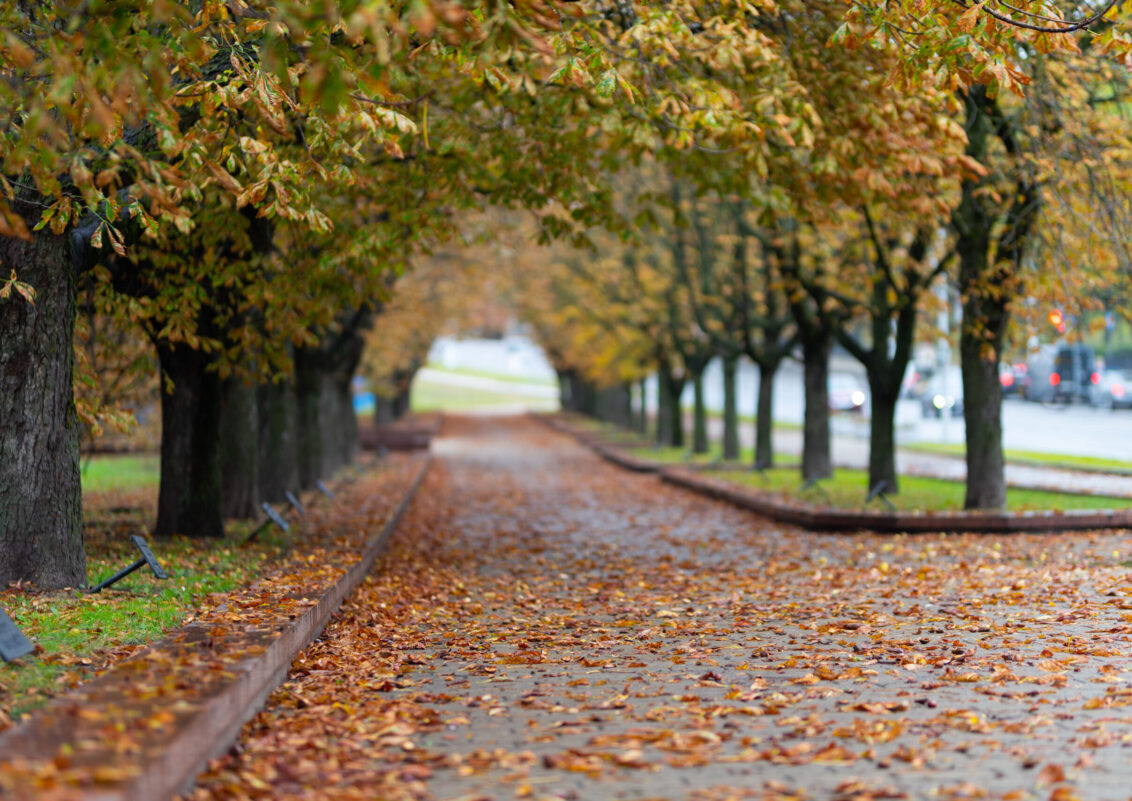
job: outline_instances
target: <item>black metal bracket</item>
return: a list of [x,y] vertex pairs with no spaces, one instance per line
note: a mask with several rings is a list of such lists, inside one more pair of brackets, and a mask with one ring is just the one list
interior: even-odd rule
[[814,476],[806,480],[801,486],[801,491],[804,492],[811,490],[817,490],[827,501],[831,498],[824,487],[820,485],[820,481],[825,480],[821,477]]
[[866,504],[877,498],[881,500],[886,504],[890,511],[896,511],[896,507],[887,496],[888,486],[887,481],[881,480],[875,486],[870,489],[866,498]]
[[148,564],[154,575],[159,579],[169,579],[168,575],[160,564],[144,539],[138,535],[131,535],[130,539],[142,554],[141,558],[114,574],[91,589],[90,593],[96,593],[116,583],[141,567]]
[[284,533],[289,532],[290,526],[268,502],[262,502],[261,508],[269,518],[262,523],[248,535],[244,541],[245,543],[253,540],[268,527],[273,523],[279,527]]
[[302,504],[296,496],[289,490],[284,493],[286,501],[302,516],[306,516],[305,510]]

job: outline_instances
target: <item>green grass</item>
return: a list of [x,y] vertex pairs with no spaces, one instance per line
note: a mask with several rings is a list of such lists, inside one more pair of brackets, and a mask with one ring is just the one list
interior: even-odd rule
[[[799,470],[782,468],[760,472],[727,470],[711,471],[705,474],[760,490],[775,493],[787,500],[810,503],[824,507],[886,511],[887,507],[879,498],[866,505],[867,485],[867,472],[863,470],[837,469],[833,478],[819,482],[818,486],[802,491]],[[900,511],[957,511],[963,508],[965,486],[963,482],[916,476],[899,477],[900,492],[888,497]],[[1007,506],[1010,511],[1126,508],[1132,505],[1132,499],[1062,493],[1040,490],[1009,488],[1007,494]]]
[[459,367],[450,367],[430,362],[427,367],[432,370],[439,372],[485,378],[507,383],[542,386],[557,386],[557,381],[552,378],[534,378],[490,371]]
[[[0,592],[0,606],[7,610],[27,637],[43,650],[10,664],[0,663],[0,711],[14,720],[46,702],[51,697],[91,677],[116,653],[160,638],[166,632],[176,628],[213,593],[225,593],[247,585],[260,575],[276,549],[270,542],[243,547],[228,543],[179,538],[152,542],[151,547],[171,578],[159,581],[144,567],[103,592],[93,595],[80,591],[33,593],[11,590]],[[138,556],[127,536],[135,530],[128,523],[109,529],[87,531],[88,581],[93,585],[133,561]]]
[[[716,443],[712,443],[707,454],[693,454],[690,447],[635,447],[626,449],[627,452],[638,458],[668,464],[695,463],[704,464],[722,460],[722,448]],[[754,451],[750,448],[741,448],[737,462],[754,463]]]
[[430,381],[419,376],[413,383],[410,403],[412,411],[453,411],[483,409],[521,404],[530,409],[550,411],[556,410],[558,405],[556,399],[533,398],[529,395],[513,394],[491,390]]
[[160,457],[156,454],[102,454],[91,457],[85,457],[81,464],[81,484],[84,492],[102,492],[121,489],[131,489],[158,485],[160,474]]
[[[1024,463],[1053,467],[1094,469],[1099,470],[1112,470],[1132,472],[1132,461],[1107,458],[1007,449],[1004,456],[1008,462]],[[900,445],[903,450],[915,451],[964,457],[966,452],[965,443],[916,443],[909,445]]]

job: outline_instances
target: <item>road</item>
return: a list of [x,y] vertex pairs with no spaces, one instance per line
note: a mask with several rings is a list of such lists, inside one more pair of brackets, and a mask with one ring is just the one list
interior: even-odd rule
[[1129,541],[1125,534],[882,537],[822,535],[780,525],[606,464],[575,443],[528,419],[452,418],[434,444],[434,466],[379,567],[316,642],[294,662],[289,678],[190,794],[191,799],[385,799],[389,801],[603,801],[729,801],[733,799],[1127,799],[1127,744],[1132,742]]

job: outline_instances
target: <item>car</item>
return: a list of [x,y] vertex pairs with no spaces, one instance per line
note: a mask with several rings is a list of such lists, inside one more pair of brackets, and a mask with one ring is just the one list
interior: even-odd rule
[[1132,408],[1132,370],[1124,370],[1111,369],[1101,372],[1099,381],[1092,385],[1092,394],[1090,399],[1093,404],[1104,408],[1113,409],[1121,407]]
[[1001,364],[999,376],[1003,397],[1008,397],[1012,396],[1025,397],[1030,387],[1031,381],[1027,364],[1023,362],[1017,362],[1012,364]]
[[1032,380],[1026,398],[1045,403],[1068,403],[1076,401],[1090,401],[1093,394],[1093,386],[1100,383],[1101,376],[1096,367],[1095,354],[1091,346],[1079,344],[1044,345],[1028,362],[1028,372]]
[[921,398],[921,409],[924,417],[942,417],[943,410],[948,409],[952,417],[963,415],[963,389],[962,372],[959,365],[950,365],[932,375],[927,390]]
[[863,377],[849,372],[838,371],[829,373],[828,382],[828,392],[830,409],[834,411],[855,412],[859,413],[863,411],[868,399],[868,387]]

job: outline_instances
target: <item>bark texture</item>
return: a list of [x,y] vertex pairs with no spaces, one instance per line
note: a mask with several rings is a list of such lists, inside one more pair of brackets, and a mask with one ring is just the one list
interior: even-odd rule
[[831,477],[833,473],[831,454],[830,417],[828,388],[830,355],[832,347],[832,336],[827,332],[821,332],[814,336],[802,335],[804,382],[804,420],[802,466],[803,481],[818,480]]
[[79,427],[73,397],[73,341],[76,301],[76,283],[68,240],[41,230],[28,241],[0,237],[0,264],[5,273],[16,269],[20,280],[33,286],[37,293],[34,306],[15,294],[0,303],[0,539],[0,589],[15,581],[30,581],[43,588],[80,587],[86,585],[86,565],[83,545],[79,453]]
[[756,419],[756,441],[754,467],[761,470],[773,467],[774,461],[773,438],[773,387],[779,361],[775,359],[772,363],[759,363],[759,384],[757,396]]
[[998,367],[1009,318],[1009,303],[1020,291],[1020,264],[1041,206],[1040,186],[1024,166],[1016,121],[1009,117],[994,99],[988,97],[984,86],[972,87],[966,99],[968,141],[967,154],[981,160],[986,159],[992,139],[997,138],[1005,150],[1005,175],[994,176],[1001,181],[1004,177],[1014,186],[1007,204],[993,203],[979,182],[968,180],[963,183],[960,205],[953,217],[953,227],[958,235],[956,249],[959,259],[959,285],[963,309],[960,348],[964,394],[967,476],[965,508],[1004,508],[1006,501],[1001,411],[1002,389],[998,379]]
[[259,489],[262,499],[272,503],[283,501],[286,491],[297,492],[300,488],[297,449],[297,400],[293,380],[260,385],[258,390],[259,458]]
[[161,473],[156,536],[223,537],[224,531],[221,510],[221,455],[220,444],[221,382],[215,372],[208,369],[208,355],[187,346],[160,341],[156,345],[163,376],[161,393],[162,413]]
[[222,381],[220,437],[222,496],[221,514],[225,518],[251,518],[260,515],[260,466],[258,388],[233,377]]
[[693,453],[700,454],[707,453],[709,449],[703,379],[703,368],[693,374],[694,404],[693,433]]
[[738,358],[734,356],[724,358],[722,366],[723,372],[723,459],[728,460],[739,459],[740,451],[738,428],[736,378],[738,363]]

